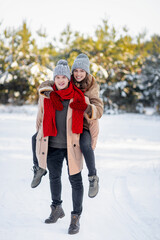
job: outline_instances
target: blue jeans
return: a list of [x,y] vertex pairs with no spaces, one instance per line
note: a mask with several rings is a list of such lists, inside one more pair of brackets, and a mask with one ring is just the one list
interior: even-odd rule
[[[67,150],[68,149],[62,149],[49,147],[48,149],[47,164],[47,165],[49,172],[50,187],[52,200],[52,205],[57,206],[55,205],[60,205],[62,202],[61,195],[62,187],[61,178],[63,162],[64,158],[66,158],[67,164],[68,167]],[[83,193],[83,186],[81,172],[77,174],[73,175],[69,175],[69,179],[72,189],[72,196],[73,210],[71,213],[80,215],[82,211]]]

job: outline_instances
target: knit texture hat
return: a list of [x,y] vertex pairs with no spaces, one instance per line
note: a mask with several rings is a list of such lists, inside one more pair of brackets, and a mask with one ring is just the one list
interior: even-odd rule
[[62,75],[66,76],[70,81],[70,69],[68,65],[68,62],[65,60],[62,59],[58,61],[56,66],[54,70],[53,79],[54,80],[57,75]]
[[90,73],[90,68],[89,70],[90,64],[89,59],[87,55],[82,53],[78,55],[73,64],[72,69],[72,74],[74,70],[80,68],[78,69],[82,69],[85,70],[89,75]]

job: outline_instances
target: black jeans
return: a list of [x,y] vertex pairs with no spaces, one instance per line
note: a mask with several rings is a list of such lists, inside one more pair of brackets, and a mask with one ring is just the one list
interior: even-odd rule
[[[61,178],[63,162],[64,158],[66,158],[67,164],[68,166],[67,153],[67,149],[61,149],[49,147],[48,149],[47,164],[47,165],[49,172],[50,187],[52,200],[52,205],[57,206],[55,205],[60,205],[62,202],[61,195],[62,187]],[[69,175],[69,180],[71,184],[72,190],[72,195],[73,209],[72,213],[80,215],[82,211],[83,191],[83,186],[81,172],[80,173],[73,175]]]
[[96,175],[95,161],[95,157],[94,152],[91,145],[91,136],[89,131],[85,129],[83,129],[83,133],[80,136],[80,147],[82,152],[85,159],[86,165],[88,169],[88,176],[91,176]]
[[[95,161],[95,157],[94,152],[91,145],[91,136],[89,131],[85,129],[83,129],[83,133],[80,136],[80,147],[85,159],[86,165],[88,169],[88,176],[91,176],[96,175]],[[32,136],[32,144],[33,160],[33,164],[36,166],[38,166],[38,161],[36,155],[36,139],[37,133]]]
[[34,166],[38,166],[39,164],[38,165],[38,160],[36,154],[36,139],[37,133],[35,133],[32,137],[32,148],[33,158],[33,162]]

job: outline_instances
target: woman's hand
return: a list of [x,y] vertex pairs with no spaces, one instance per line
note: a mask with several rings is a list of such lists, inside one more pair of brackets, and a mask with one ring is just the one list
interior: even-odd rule
[[74,102],[70,103],[70,107],[75,110],[84,111],[85,111],[88,105],[89,104],[87,104],[84,102],[77,102],[79,101],[76,102],[72,101]]
[[50,96],[51,91],[44,91],[43,94],[47,97],[49,98]]

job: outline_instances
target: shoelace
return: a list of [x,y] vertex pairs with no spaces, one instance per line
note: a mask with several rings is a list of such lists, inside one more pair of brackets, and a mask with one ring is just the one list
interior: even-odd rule
[[90,187],[94,187],[94,183],[95,181],[94,179],[91,183],[90,181]]
[[37,169],[34,165],[33,167],[34,168],[30,170],[34,172],[34,177],[37,172]]
[[76,217],[73,217],[71,222],[71,226],[76,225],[76,224],[78,220]]

